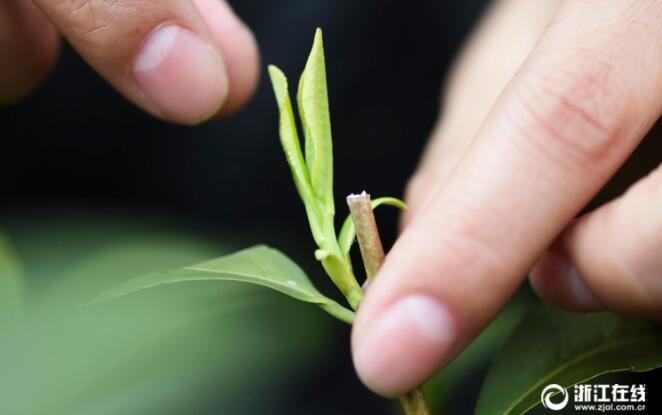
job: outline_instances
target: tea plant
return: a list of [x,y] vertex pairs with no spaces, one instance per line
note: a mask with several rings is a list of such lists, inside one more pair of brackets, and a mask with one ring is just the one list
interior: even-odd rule
[[[265,246],[258,246],[241,251],[233,255],[168,273],[157,273],[133,280],[104,294],[97,301],[153,286],[190,280],[223,279],[249,282],[267,286],[300,300],[317,304],[334,317],[351,324],[354,318],[354,313],[363,296],[363,290],[353,271],[350,255],[356,232],[355,224],[351,217],[347,217],[338,233],[335,226],[335,208],[333,192],[333,166],[332,143],[322,36],[321,30],[317,29],[311,53],[300,79],[297,96],[297,105],[305,139],[305,157],[301,147],[286,77],[276,66],[268,67],[280,115],[279,130],[281,143],[290,168],[295,186],[303,202],[313,238],[317,246],[314,255],[330,278],[346,299],[352,310],[321,294],[313,285],[300,268],[278,251]],[[429,412],[422,391],[417,390],[400,398],[407,413],[424,414]],[[390,205],[405,209],[404,203],[396,198],[384,197],[369,202],[369,211],[381,205]],[[367,277],[372,279],[378,266],[366,261]],[[364,193],[359,199],[369,201],[369,197]]]
[[[303,151],[285,76],[275,65],[268,68],[280,116],[279,123],[280,140],[298,193],[303,202],[313,239],[317,246],[314,255],[347,302],[349,308],[322,294],[295,263],[275,249],[261,245],[246,249],[228,256],[170,271],[152,273],[130,280],[103,293],[91,303],[96,303],[157,286],[194,281],[241,281],[271,288],[301,301],[316,304],[334,317],[351,324],[365,292],[352,267],[350,252],[357,233],[368,281],[374,277],[383,257],[382,251],[371,210],[382,204],[405,208],[403,201],[389,197],[375,199],[371,202],[366,194],[348,198],[352,215],[345,220],[340,230],[336,233],[333,188],[333,166],[332,143],[322,36],[319,28],[316,33],[311,52],[299,81],[296,103],[304,138]],[[662,334],[658,325],[643,319],[620,317],[608,312],[583,316],[543,307],[532,311],[516,329],[496,358],[484,384],[477,410],[478,415],[514,415],[524,413],[539,403],[540,392],[547,384],[557,383],[567,387],[605,373],[625,370],[640,371],[649,370],[662,366]],[[406,414],[428,414],[429,410],[422,391],[418,389],[400,398]]]

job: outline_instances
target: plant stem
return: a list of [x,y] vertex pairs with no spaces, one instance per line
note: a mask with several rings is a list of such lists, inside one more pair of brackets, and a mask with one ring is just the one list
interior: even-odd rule
[[375,217],[371,205],[370,196],[365,191],[358,195],[351,194],[347,198],[347,202],[356,231],[356,235],[359,243],[360,250],[367,276],[367,281],[370,282],[375,276],[385,257],[383,248],[377,227]]
[[[364,265],[367,275],[367,284],[376,276],[378,270],[384,261],[385,255],[377,227],[375,217],[372,208],[369,194],[364,192],[359,195],[348,195],[347,201],[355,228]],[[399,400],[406,415],[430,415],[430,410],[422,389],[419,387],[399,397]]]
[[431,414],[431,412],[426,399],[422,388],[419,387],[399,397],[400,403],[406,415],[426,415]]

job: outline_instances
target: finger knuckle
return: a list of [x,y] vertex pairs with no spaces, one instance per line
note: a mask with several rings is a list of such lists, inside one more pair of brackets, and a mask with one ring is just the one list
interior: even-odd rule
[[612,65],[599,59],[583,58],[584,62],[574,62],[573,69],[567,69],[558,64],[538,67],[524,72],[516,96],[516,125],[524,130],[525,135],[530,142],[551,157],[557,159],[565,164],[570,163],[582,166],[612,163],[622,152],[622,147],[627,145],[627,129],[636,115],[636,107],[627,83],[617,73]]
[[138,0],[134,1],[126,0],[61,0],[58,5],[59,12],[67,31],[79,42],[84,44],[88,47],[108,50],[118,46],[118,34],[115,30],[121,21],[124,30],[130,31],[135,28],[136,18],[139,14],[135,12],[142,2]]
[[62,15],[69,24],[69,27],[76,32],[85,35],[92,35],[109,27],[118,17],[125,4],[119,0],[65,0],[60,3],[60,6],[63,11]]

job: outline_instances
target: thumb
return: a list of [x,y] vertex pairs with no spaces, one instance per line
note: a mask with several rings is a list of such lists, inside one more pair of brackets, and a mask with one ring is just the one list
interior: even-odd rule
[[597,4],[578,0],[566,2],[526,62],[495,104],[471,146],[442,186],[432,190],[436,195],[403,232],[360,306],[352,336],[354,362],[360,378],[372,389],[384,395],[399,395],[423,382],[456,355],[482,330],[519,286],[535,259],[618,168],[662,111],[662,81],[658,68],[662,66],[661,33],[659,26],[662,10],[659,4],[630,1]]

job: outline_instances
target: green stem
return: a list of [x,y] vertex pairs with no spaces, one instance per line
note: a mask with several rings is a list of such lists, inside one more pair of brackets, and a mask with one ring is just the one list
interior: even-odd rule
[[354,312],[353,312],[337,303],[333,302],[333,303],[324,304],[320,304],[321,309],[322,308],[330,314],[335,317],[342,321],[352,325],[354,321]]
[[[366,271],[370,281],[377,273],[377,271],[384,261],[384,253],[371,204],[370,195],[364,192],[359,195],[352,195],[348,196],[347,200],[351,216],[354,223],[362,257]],[[424,394],[422,388],[419,387],[399,397],[399,400],[406,415],[430,415],[430,410]],[[360,302],[360,298],[354,300]],[[352,307],[356,310],[356,308],[352,303]]]

